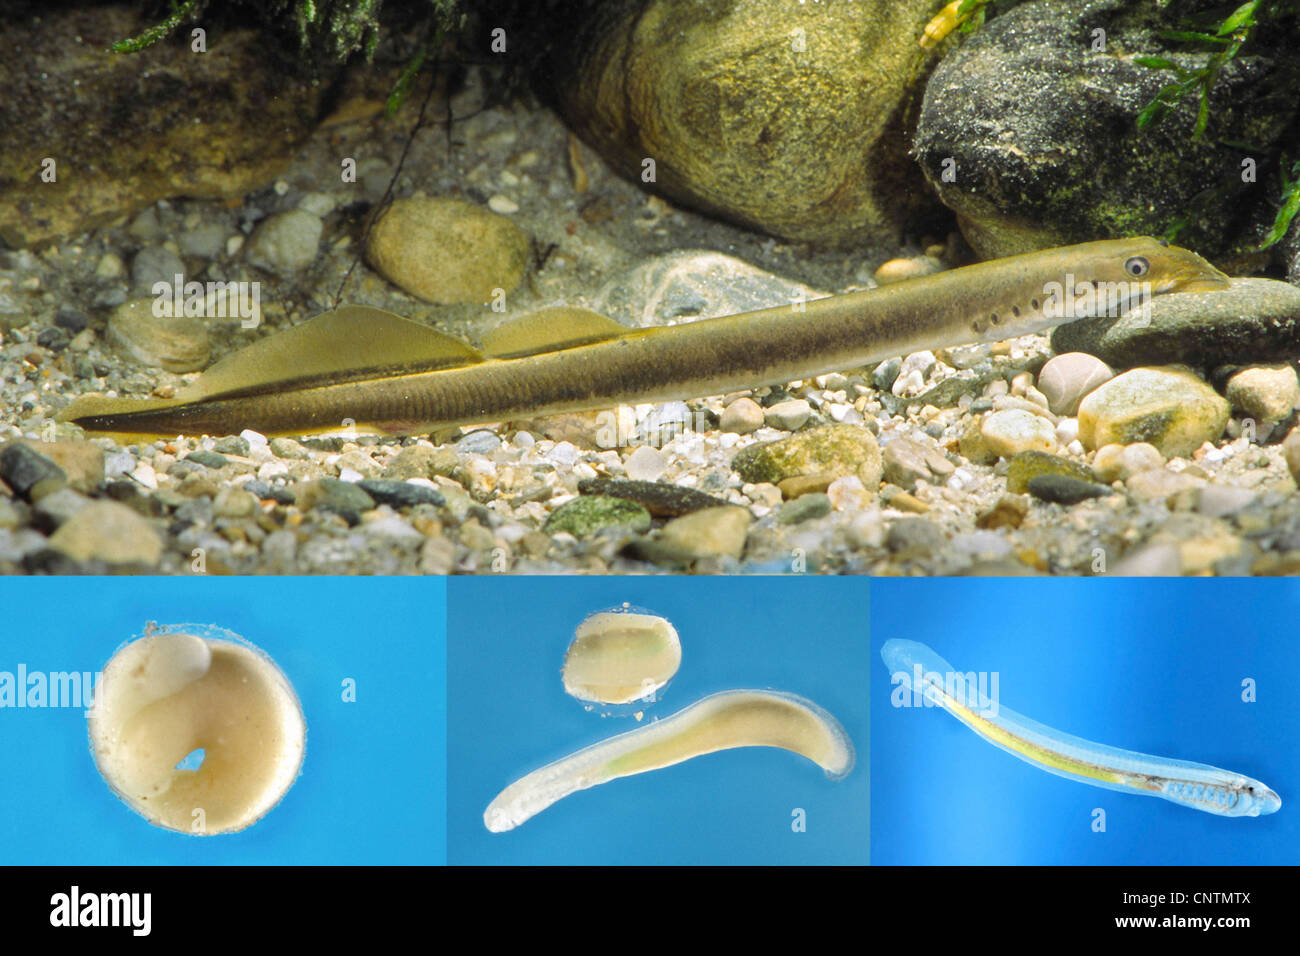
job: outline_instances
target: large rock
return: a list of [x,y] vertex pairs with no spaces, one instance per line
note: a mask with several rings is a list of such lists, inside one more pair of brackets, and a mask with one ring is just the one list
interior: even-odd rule
[[1122,369],[1142,365],[1181,363],[1208,368],[1224,364],[1251,364],[1300,355],[1300,288],[1276,280],[1233,278],[1231,286],[1224,290],[1160,295],[1152,298],[1148,317],[1138,310],[1117,318],[1085,319],[1057,327],[1051,335],[1052,347],[1059,352],[1088,352]]
[[[1137,56],[1161,55],[1190,70],[1206,63],[1207,48],[1160,40],[1158,30],[1172,29],[1213,5],[1202,0],[1166,6],[1129,0],[1033,0],[1000,13],[946,57],[929,80],[915,140],[919,163],[945,203],[958,214],[963,233],[980,255],[990,258],[1075,242],[1130,235],[1162,234],[1177,218],[1190,221],[1179,242],[1210,256],[1255,241],[1253,227],[1272,217],[1266,184],[1299,113],[1300,60],[1289,51],[1298,42],[1293,19],[1277,21],[1277,28],[1257,31],[1249,50],[1223,68],[1214,90],[1209,126],[1202,142],[1191,139],[1199,101],[1195,92],[1154,127],[1139,131],[1136,117],[1174,74],[1138,65]],[[1221,144],[1225,140],[1251,141],[1258,166],[1256,183],[1241,182],[1241,151]],[[1105,51],[1094,49],[1097,28],[1105,31]]]
[[564,21],[565,38],[554,44],[548,70],[555,104],[568,123],[619,172],[641,183],[644,159],[655,160],[655,179],[646,186],[676,201],[786,239],[850,246],[868,242],[894,245],[909,218],[933,203],[917,186],[907,148],[922,79],[932,61],[916,42],[925,24],[943,4],[941,0],[890,0],[872,5],[772,3],[768,0],[585,0]]
[[[282,58],[267,55],[265,35],[255,29],[209,30],[207,53],[192,53],[187,32],[179,41],[164,41],[135,54],[115,54],[106,49],[111,42],[135,36],[158,21],[145,6],[29,5],[25,16],[6,17],[4,43],[0,45],[0,70],[5,89],[0,101],[0,240],[16,247],[37,245],[78,234],[165,197],[238,198],[265,183],[286,167],[312,129],[329,89],[328,78],[294,77]],[[56,181],[44,182],[39,175],[46,158],[55,160]]]

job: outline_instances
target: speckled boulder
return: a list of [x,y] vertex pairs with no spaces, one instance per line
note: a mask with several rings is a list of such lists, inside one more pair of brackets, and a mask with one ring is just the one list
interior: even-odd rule
[[[1136,117],[1174,75],[1137,64],[1142,55],[1161,55],[1190,70],[1206,63],[1210,49],[1160,39],[1160,30],[1177,29],[1199,12],[1220,9],[1202,1],[1165,5],[1124,0],[1032,0],[998,13],[942,59],[928,83],[914,142],[919,164],[945,204],[957,213],[964,236],[987,259],[1081,241],[1163,233],[1178,217],[1190,220],[1179,241],[1209,257],[1255,240],[1252,226],[1271,218],[1270,191],[1227,174],[1240,167],[1241,153],[1221,143],[1244,138],[1256,146],[1260,185],[1283,151],[1300,110],[1300,60],[1291,51],[1298,41],[1295,18],[1278,20],[1273,29],[1257,31],[1250,50],[1221,71],[1213,93],[1209,127],[1202,141],[1192,140],[1198,100],[1193,94],[1157,125],[1139,131]],[[1098,29],[1105,31],[1104,48],[1098,49]]]
[[[570,7],[546,70],[556,108],[581,137],[624,175],[676,201],[762,231],[793,240],[856,246],[865,241],[894,244],[910,216],[932,207],[932,200],[915,182],[915,168],[907,155],[908,137],[924,75],[934,61],[916,42],[941,1],[882,0],[874,5],[773,3],[768,0],[588,0]],[[654,160],[654,182],[643,180],[646,159]]]

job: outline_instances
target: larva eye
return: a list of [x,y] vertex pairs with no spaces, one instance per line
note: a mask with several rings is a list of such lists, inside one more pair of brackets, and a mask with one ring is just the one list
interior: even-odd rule
[[1149,272],[1149,264],[1147,258],[1138,256],[1128,258],[1124,264],[1124,269],[1127,274],[1135,278],[1139,278],[1145,275]]

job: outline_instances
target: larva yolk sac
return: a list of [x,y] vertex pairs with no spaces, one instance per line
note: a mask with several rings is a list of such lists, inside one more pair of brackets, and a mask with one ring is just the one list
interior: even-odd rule
[[269,657],[239,637],[221,629],[185,626],[153,632],[120,648],[105,666],[89,719],[90,740],[97,767],[115,794],[155,826],[200,835],[238,831],[257,821],[278,803],[298,776],[305,749],[305,724],[298,699],[286,677]]
[[667,619],[656,615],[628,610],[626,606],[594,613],[580,624],[566,654],[563,670],[563,680],[566,692],[580,700],[612,704],[624,704],[652,698],[677,673],[681,660],[681,647],[677,631]]

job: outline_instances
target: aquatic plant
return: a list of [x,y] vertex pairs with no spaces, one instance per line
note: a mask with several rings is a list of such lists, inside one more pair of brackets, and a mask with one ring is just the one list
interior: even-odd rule
[[[138,52],[166,38],[183,26],[197,23],[207,12],[237,10],[255,15],[268,24],[292,23],[301,50],[315,61],[341,63],[359,51],[368,59],[373,55],[384,27],[381,16],[384,11],[384,0],[265,0],[259,4],[230,0],[170,0],[170,12],[163,20],[134,37],[119,40],[109,47],[114,52],[126,54]],[[422,16],[426,23],[445,30],[460,20],[461,0],[419,0],[414,3],[391,3],[390,8],[407,16]]]

